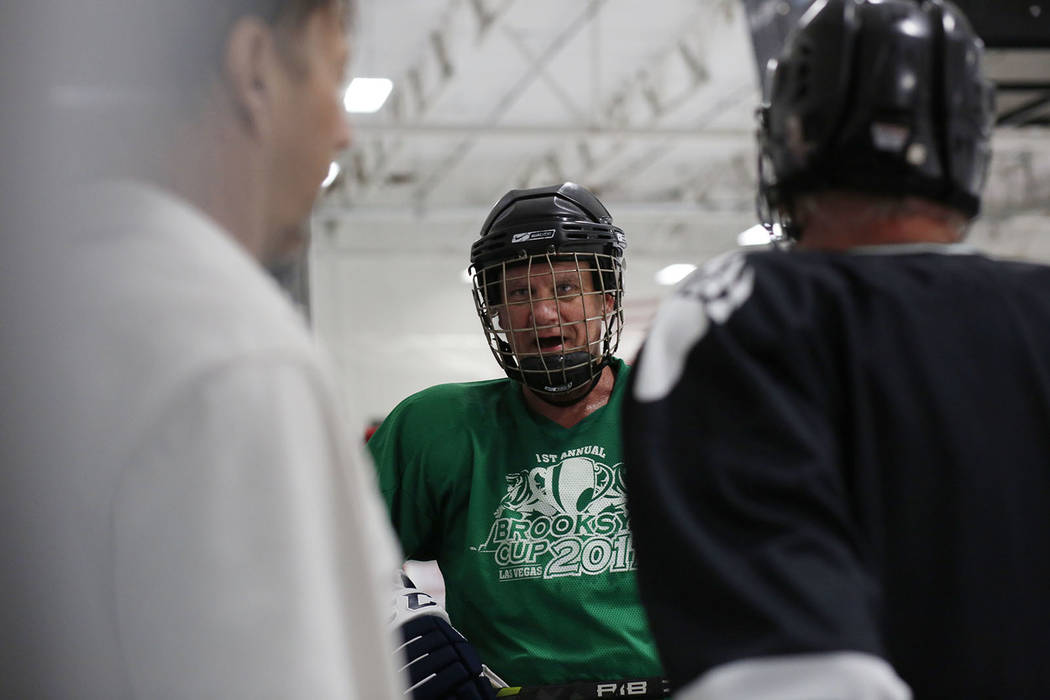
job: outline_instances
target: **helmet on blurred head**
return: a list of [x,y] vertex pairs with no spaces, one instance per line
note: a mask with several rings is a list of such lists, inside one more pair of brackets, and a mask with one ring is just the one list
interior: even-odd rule
[[994,92],[981,71],[983,45],[962,13],[952,3],[933,0],[818,0],[803,16],[772,69],[768,103],[759,110],[759,216],[769,229],[777,216],[789,238],[801,235],[790,220],[793,201],[800,195],[835,189],[880,195],[921,197],[948,206],[971,218],[977,214],[990,155]]

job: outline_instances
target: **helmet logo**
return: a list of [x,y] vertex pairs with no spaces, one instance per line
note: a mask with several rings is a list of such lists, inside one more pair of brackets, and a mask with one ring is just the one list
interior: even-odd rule
[[910,130],[907,126],[881,122],[876,122],[871,125],[872,144],[878,149],[882,151],[899,152],[903,149],[910,136]]
[[545,230],[542,230],[512,234],[511,243],[515,244],[533,241],[553,238],[555,234],[555,229],[549,229]]

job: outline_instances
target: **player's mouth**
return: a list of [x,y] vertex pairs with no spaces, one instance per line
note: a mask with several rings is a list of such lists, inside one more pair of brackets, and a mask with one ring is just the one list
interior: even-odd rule
[[544,354],[562,352],[565,346],[563,337],[559,335],[557,336],[540,337],[538,340],[538,348],[540,352]]

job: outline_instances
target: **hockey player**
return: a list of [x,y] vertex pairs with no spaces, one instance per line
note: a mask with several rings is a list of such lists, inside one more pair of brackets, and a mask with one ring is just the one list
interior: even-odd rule
[[[545,689],[548,697],[596,697],[631,690],[636,697],[663,695],[661,672],[636,592],[634,556],[624,506],[619,414],[629,369],[615,354],[622,326],[622,274],[626,239],[598,198],[578,184],[510,191],[495,205],[471,251],[475,305],[494,357],[509,378],[432,387],[406,399],[386,418],[369,443],[379,471],[380,484],[407,558],[437,560],[446,580],[448,616],[478,650],[481,659],[512,686],[565,686]],[[433,681],[416,689],[427,697],[442,697],[443,688]],[[414,682],[425,676],[413,664],[408,667]],[[430,672],[424,659],[417,666]]]
[[0,489],[5,544],[2,613],[6,664],[0,676],[0,697],[60,700],[165,698],[395,700],[405,691],[391,655],[395,646],[381,608],[389,600],[388,579],[400,561],[370,465],[344,431],[349,420],[338,398],[332,368],[304,323],[265,270],[295,258],[305,242],[300,232],[333,156],[349,145],[350,133],[340,95],[350,51],[348,0],[80,0],[41,4],[54,19],[41,62],[69,81],[35,87],[53,97],[37,117],[53,143],[70,145],[48,176],[47,205],[29,229],[2,233],[19,239],[17,264],[4,257],[5,272],[17,270],[20,282],[16,323],[4,322],[5,348],[15,342],[17,375],[0,370],[7,385],[0,438],[16,438],[17,460],[0,459],[9,478]]
[[638,360],[624,416],[629,503],[638,550],[640,587],[662,658],[680,698],[884,698],[1033,697],[1045,695],[1050,684],[1045,648],[1050,616],[1050,268],[991,259],[958,243],[978,209],[989,156],[992,91],[981,70],[982,46],[964,16],[949,2],[829,0],[816,3],[803,17],[772,74],[770,101],[760,112],[761,201],[796,244],[794,250],[733,254],[711,262],[682,284],[661,308]]

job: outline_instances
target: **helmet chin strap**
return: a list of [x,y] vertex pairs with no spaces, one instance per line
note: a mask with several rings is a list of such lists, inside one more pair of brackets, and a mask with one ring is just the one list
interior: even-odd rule
[[[520,360],[520,381],[536,396],[547,403],[557,406],[567,406],[575,404],[588,395],[601,378],[601,372],[606,364],[605,360],[599,361],[587,352],[578,351],[562,355],[539,357],[525,357]],[[562,383],[551,384],[552,375],[556,375]]]

